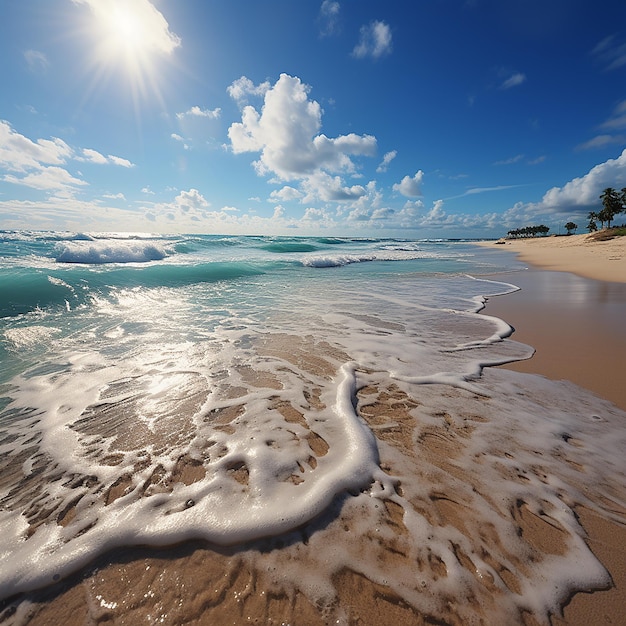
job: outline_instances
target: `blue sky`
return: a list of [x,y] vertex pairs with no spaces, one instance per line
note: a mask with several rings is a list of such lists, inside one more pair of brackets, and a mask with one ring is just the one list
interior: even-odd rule
[[620,0],[145,0],[5,0],[0,7],[0,227],[84,231],[138,231],[190,233],[434,237],[499,237],[512,228],[544,222],[556,233],[571,219],[583,230],[588,212],[599,207],[598,196],[605,187],[626,187],[626,2]]

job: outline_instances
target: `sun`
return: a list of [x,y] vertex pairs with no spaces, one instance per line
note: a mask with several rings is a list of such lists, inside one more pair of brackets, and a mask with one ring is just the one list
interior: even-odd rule
[[74,4],[87,6],[91,10],[86,15],[85,34],[91,48],[88,63],[94,89],[100,86],[104,79],[114,74],[124,74],[128,80],[135,100],[141,95],[147,96],[150,89],[158,90],[159,74],[163,66],[162,60],[171,56],[181,44],[180,38],[172,32],[166,18],[149,0],[73,0]]
[[142,55],[148,53],[150,44],[145,27],[141,20],[137,11],[133,9],[132,4],[119,4],[112,8],[110,12],[104,15],[101,24],[101,28],[103,32],[107,56],[114,56],[120,53],[128,60],[137,55]]

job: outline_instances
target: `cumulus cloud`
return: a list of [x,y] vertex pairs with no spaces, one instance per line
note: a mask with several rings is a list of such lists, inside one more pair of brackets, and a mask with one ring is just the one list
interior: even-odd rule
[[254,85],[253,81],[246,77],[242,76],[231,84],[227,89],[229,96],[239,104],[244,103],[247,99],[247,95],[260,96],[264,96],[271,86],[268,80],[258,85]]
[[138,31],[137,35],[141,38],[142,48],[165,55],[169,55],[181,45],[181,38],[170,30],[168,22],[161,12],[148,0],[82,0],[71,0],[77,5],[87,5],[92,12],[98,23],[105,26],[114,22],[120,14]]
[[369,24],[361,27],[359,41],[352,51],[352,56],[359,58],[371,57],[376,59],[391,53],[392,47],[392,36],[390,27],[385,22],[379,21],[374,21]]
[[354,201],[364,196],[367,192],[365,187],[361,185],[345,185],[340,176],[332,176],[327,173],[322,171],[318,171],[305,179],[302,183],[302,187],[305,193],[303,202],[312,202],[318,200],[325,202],[345,202]]
[[506,90],[522,84],[527,80],[526,75],[522,73],[516,72],[510,76],[505,80],[504,80],[500,86],[501,89]]
[[202,210],[209,206],[209,203],[197,189],[192,188],[188,191],[181,191],[174,201],[174,205],[184,212],[191,210]]
[[373,136],[351,134],[330,138],[320,132],[322,112],[319,103],[308,98],[309,88],[298,78],[282,73],[277,82],[265,92],[264,103],[260,112],[250,105],[244,107],[241,122],[233,123],[227,131],[234,154],[257,152],[261,155],[254,165],[260,175],[272,174],[285,181],[311,179],[323,172],[355,174],[356,168],[351,156],[372,156],[376,149],[376,140]]
[[192,106],[191,108],[184,112],[177,113],[176,116],[179,119],[183,119],[186,117],[202,117],[212,119],[219,119],[221,112],[221,108],[216,108],[212,110],[202,109],[198,106]]
[[420,170],[412,177],[406,175],[400,182],[393,185],[393,190],[399,192],[404,196],[409,198],[421,196],[422,195],[421,186],[424,174],[422,170]]
[[393,150],[388,152],[384,155],[383,160],[379,165],[376,170],[377,173],[382,173],[387,171],[388,167],[391,162],[397,155],[397,151]]
[[293,187],[289,186],[285,186],[278,190],[271,191],[270,198],[271,201],[280,202],[286,202],[296,200],[302,198],[302,193],[298,190]]
[[572,207],[582,207],[586,208],[598,205],[600,193],[607,187],[615,187],[620,188],[626,186],[626,148],[618,158],[609,160],[594,167],[584,176],[571,180],[562,187],[554,187],[547,192],[542,199],[541,204],[546,208],[555,211],[562,211]]

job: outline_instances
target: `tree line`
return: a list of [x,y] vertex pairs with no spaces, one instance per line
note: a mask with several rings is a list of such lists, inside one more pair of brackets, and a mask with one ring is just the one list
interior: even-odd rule
[[510,238],[515,238],[536,237],[537,235],[546,236],[550,229],[546,225],[537,225],[535,226],[527,226],[522,228],[511,230],[507,233]]

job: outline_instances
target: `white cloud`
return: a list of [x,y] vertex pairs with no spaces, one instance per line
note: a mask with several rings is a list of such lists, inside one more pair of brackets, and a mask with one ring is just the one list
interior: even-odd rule
[[202,109],[198,106],[193,106],[185,112],[177,113],[176,116],[179,120],[189,116],[196,117],[203,117],[211,119],[218,119],[221,114],[221,108],[216,108],[212,110]]
[[181,191],[174,201],[174,205],[182,211],[185,212],[191,210],[200,211],[210,206],[208,202],[197,189],[192,188],[188,191]]
[[626,139],[625,135],[620,135],[600,134],[590,140],[576,146],[576,150],[580,151],[594,149],[602,148],[615,143],[623,144]]
[[79,157],[76,159],[87,161],[92,163],[101,164],[107,164],[108,160],[106,157],[95,150],[89,149],[83,149],[82,151],[83,157]]
[[274,208],[273,214],[271,219],[275,220],[284,217],[285,211],[285,209],[281,206],[279,205]]
[[245,106],[242,113],[242,121],[231,125],[228,132],[233,152],[237,154],[248,152],[260,152],[260,159],[253,164],[260,175],[272,174],[283,180],[302,180],[317,176],[322,171],[334,173],[343,172],[352,174],[356,172],[356,167],[350,156],[372,156],[376,149],[376,140],[373,136],[351,134],[330,138],[320,133],[322,111],[319,103],[308,98],[309,87],[301,82],[299,78],[282,73],[275,85],[266,91],[263,106],[260,113],[252,106]]
[[330,36],[334,34],[338,31],[338,23],[340,8],[340,3],[333,0],[324,0],[320,8],[321,36]]
[[592,51],[592,55],[599,59],[605,66],[605,70],[609,71],[617,69],[626,65],[626,43],[618,39],[615,35],[611,35],[602,40]]
[[362,58],[367,57],[378,58],[391,53],[392,47],[392,36],[390,26],[381,21],[373,21],[368,25],[362,26],[360,30],[360,38],[358,43],[352,51],[352,55],[357,58]]
[[497,161],[493,164],[498,166],[503,165],[507,165],[514,164],[519,162],[524,158],[524,154],[518,154],[513,157],[503,160]]
[[581,177],[575,178],[562,187],[554,187],[545,194],[541,202],[544,207],[556,211],[566,210],[570,207],[586,207],[599,205],[599,196],[607,186],[620,188],[626,186],[626,148],[617,159],[610,159],[592,168],[588,173]]
[[254,84],[249,78],[242,76],[231,84],[226,90],[232,99],[239,103],[245,102],[248,95],[259,96],[263,96],[271,87],[269,80],[255,86]]
[[393,150],[388,152],[384,155],[383,160],[379,165],[376,170],[377,174],[378,173],[386,172],[390,163],[397,155],[397,151]]
[[121,193],[111,194],[103,194],[103,197],[109,199],[122,200],[126,200],[124,194],[120,192]]
[[600,127],[607,130],[612,130],[626,128],[626,99],[616,106],[610,118],[605,122]]
[[86,182],[74,176],[61,166],[74,156],[74,150],[62,140],[58,138],[32,140],[14,131],[8,122],[0,120],[0,170],[7,172],[2,178],[6,182],[27,186],[39,190],[72,193],[76,186],[86,185]]
[[182,143],[183,147],[185,150],[189,150],[190,148],[189,144],[188,144],[184,138],[176,133],[174,133],[170,134],[171,138],[178,142]]
[[506,79],[502,83],[500,87],[501,89],[506,90],[511,88],[523,84],[527,80],[526,75],[522,73],[516,72]]
[[39,139],[35,142],[14,131],[8,122],[0,120],[0,165],[11,171],[23,172],[33,168],[40,168],[44,165],[61,165],[73,156],[73,150],[62,140],[58,138],[46,139]]
[[422,195],[421,186],[424,174],[422,170],[419,170],[413,177],[405,176],[400,183],[393,184],[393,190],[398,192],[407,197],[417,197]]
[[50,65],[49,61],[44,53],[33,49],[29,49],[24,52],[24,57],[27,62],[29,67],[31,71],[41,70],[45,70]]
[[85,181],[74,177],[66,170],[57,166],[42,167],[37,171],[20,176],[6,175],[2,178],[7,182],[17,184],[44,191],[49,191],[68,190],[75,186],[88,185]]
[[122,167],[129,168],[134,167],[134,164],[130,161],[124,158],[112,155],[107,156],[109,162]]
[[109,35],[113,34],[119,37],[119,25],[120,17],[136,39],[140,40],[142,50],[147,50],[159,53],[163,55],[169,55],[181,45],[181,39],[175,33],[171,32],[167,21],[161,12],[148,0],[72,0],[74,4],[89,6],[99,26]]
[[86,148],[81,150],[82,156],[77,156],[75,160],[99,164],[112,164],[128,168],[134,167],[134,164],[128,160],[123,158],[111,155],[105,156],[95,150]]
[[303,199],[304,203],[320,200],[324,202],[347,202],[356,200],[364,196],[367,192],[365,187],[361,185],[355,185],[349,186],[344,184],[343,180],[338,176],[332,176],[327,173],[322,171],[318,171],[305,179],[302,183],[302,188],[306,194]]
[[302,198],[302,193],[298,190],[293,187],[289,186],[284,186],[279,190],[275,190],[271,192],[270,196],[270,200],[274,202],[286,202],[296,200]]

